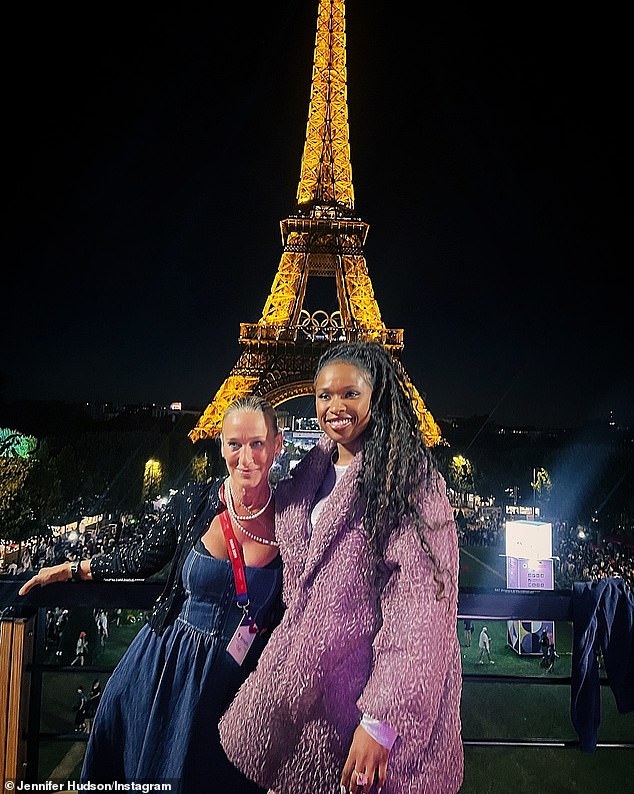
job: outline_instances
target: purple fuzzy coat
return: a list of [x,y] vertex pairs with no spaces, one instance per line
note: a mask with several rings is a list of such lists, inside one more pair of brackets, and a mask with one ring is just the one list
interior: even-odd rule
[[276,531],[284,564],[285,617],[273,632],[255,670],[240,689],[220,723],[221,740],[229,759],[245,774],[278,794],[313,792],[339,794],[341,774],[355,730],[363,713],[388,723],[399,735],[389,756],[387,782],[382,794],[457,793],[463,779],[463,753],[460,731],[461,662],[456,628],[458,564],[457,533],[441,477],[422,499],[423,518],[435,529],[428,532],[429,542],[442,567],[452,574],[444,580],[448,597],[437,601],[431,563],[413,529],[405,523],[392,535],[377,576],[376,558],[369,551],[355,481],[363,455],[357,455],[330,496],[309,538],[311,504],[330,464],[334,444],[324,437],[287,479],[279,483],[276,494]]

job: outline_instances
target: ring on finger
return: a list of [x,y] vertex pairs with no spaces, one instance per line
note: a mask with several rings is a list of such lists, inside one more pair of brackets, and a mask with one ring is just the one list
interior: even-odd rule
[[368,783],[368,778],[366,774],[362,772],[356,771],[356,779],[357,787],[365,787]]

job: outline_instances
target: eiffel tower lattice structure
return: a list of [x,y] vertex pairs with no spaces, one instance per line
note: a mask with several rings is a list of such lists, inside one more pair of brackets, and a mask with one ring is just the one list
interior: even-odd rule
[[[189,435],[193,442],[218,435],[225,410],[235,399],[250,394],[263,396],[276,406],[290,398],[313,395],[313,377],[319,357],[330,346],[342,341],[374,341],[382,343],[398,360],[403,349],[403,330],[386,328],[375,297],[364,254],[364,247],[369,225],[355,215],[348,127],[345,14],[345,0],[320,0],[319,4],[308,120],[297,195],[297,213],[281,221],[283,250],[280,263],[261,317],[257,323],[241,323],[239,339],[241,351],[238,360]],[[338,309],[332,312],[321,310],[310,312],[303,306],[310,277],[335,280]],[[405,376],[427,445],[432,446],[440,442],[441,432],[409,376]]]

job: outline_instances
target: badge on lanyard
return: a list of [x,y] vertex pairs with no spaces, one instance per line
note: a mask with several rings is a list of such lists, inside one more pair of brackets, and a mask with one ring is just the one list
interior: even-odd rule
[[227,651],[234,659],[238,665],[242,664],[258,632],[258,628],[254,620],[245,612],[244,616],[227,646]]
[[[227,510],[220,513],[220,520],[229,556],[232,566],[236,591],[237,603],[242,609],[244,614],[234,634],[227,647],[227,651],[234,659],[238,665],[242,664],[259,630],[253,618],[249,616],[248,609],[249,604],[244,563],[241,551],[234,534]],[[220,495],[222,500],[224,495],[222,489]]]

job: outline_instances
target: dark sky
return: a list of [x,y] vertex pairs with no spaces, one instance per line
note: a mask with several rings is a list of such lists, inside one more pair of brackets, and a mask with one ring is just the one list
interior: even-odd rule
[[[2,278],[3,336],[0,376],[5,401],[19,398],[163,403],[175,400],[204,408],[237,359],[239,323],[258,321],[282,255],[279,221],[293,212],[308,108],[317,2],[296,1],[259,4],[214,4],[213,9],[102,7],[84,16],[63,9],[22,11],[7,35],[14,44],[4,81],[9,246]],[[534,5],[491,21],[455,13],[442,21],[383,2],[349,0],[347,13],[349,121],[356,211],[370,226],[365,255],[385,325],[405,330],[404,364],[435,416],[490,414],[499,422],[560,427],[614,414],[619,421],[634,421],[632,394],[630,245],[625,246],[625,116],[630,90],[625,78],[625,25],[616,18],[559,14]]]

